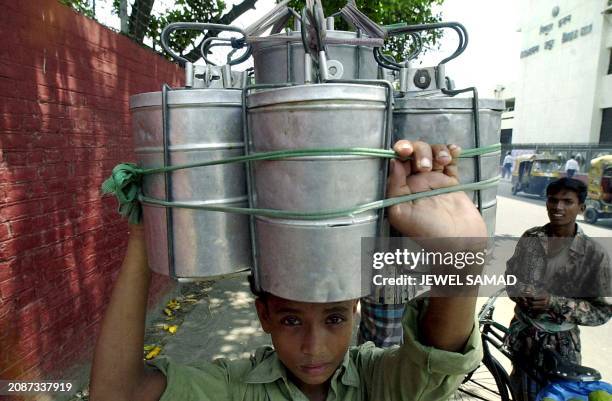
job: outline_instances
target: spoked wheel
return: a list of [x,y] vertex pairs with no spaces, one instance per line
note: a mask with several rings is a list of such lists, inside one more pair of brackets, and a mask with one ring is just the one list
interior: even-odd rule
[[473,401],[477,400],[486,401],[513,401],[514,399],[510,387],[509,378],[507,373],[495,358],[489,355],[489,358],[485,358],[478,368],[467,376],[456,392],[448,399],[451,401],[459,401],[468,400]]
[[585,210],[584,215],[584,219],[587,223],[591,224],[595,224],[597,221],[599,217],[597,210],[592,207],[589,207]]

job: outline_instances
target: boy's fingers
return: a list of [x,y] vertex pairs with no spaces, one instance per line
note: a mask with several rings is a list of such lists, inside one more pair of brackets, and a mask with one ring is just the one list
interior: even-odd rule
[[443,188],[449,187],[457,185],[457,180],[453,177],[443,174],[436,173],[432,174],[431,173],[427,175],[427,187],[429,187],[424,190]]
[[412,142],[413,149],[414,149],[412,157],[412,171],[417,172],[427,172],[432,170],[433,164],[432,149],[430,145],[424,142],[420,141]]
[[403,195],[406,195],[411,193],[407,184],[406,179],[407,175],[405,164],[400,162],[397,160],[390,160],[390,171],[389,176],[387,182],[387,197],[395,197]]
[[400,157],[408,157],[412,155],[414,150],[413,145],[410,141],[406,140],[399,140],[394,144],[393,149]]
[[447,146],[447,147],[449,151],[452,158],[451,161],[450,165],[456,165],[458,161],[460,155],[462,151],[461,147],[455,144],[451,144]]
[[461,153],[462,149],[458,145],[452,144],[448,144],[447,148],[450,154],[451,159],[449,163],[445,166],[444,170],[444,174],[451,177],[455,179],[459,182],[460,180],[458,167],[457,166],[459,157]]
[[446,145],[442,144],[431,145],[433,156],[433,164],[432,171],[437,171],[442,172],[447,165],[451,163],[452,159],[450,152]]
[[459,175],[458,166],[456,165],[446,165],[444,169],[444,174],[457,180],[457,182],[460,182]]

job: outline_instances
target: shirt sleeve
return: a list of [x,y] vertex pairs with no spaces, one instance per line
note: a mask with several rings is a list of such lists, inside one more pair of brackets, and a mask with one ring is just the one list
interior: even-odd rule
[[229,401],[229,376],[227,366],[225,360],[219,360],[209,363],[204,363],[194,366],[182,365],[174,362],[170,359],[165,357],[161,357],[147,363],[153,366],[163,373],[166,377],[167,381],[166,388],[160,400],[161,401]]
[[596,298],[570,298],[552,295],[550,298],[549,308],[553,315],[558,321],[558,323],[565,322],[588,326],[596,326],[604,324],[609,320],[612,314],[612,306],[604,297]]
[[379,349],[369,343],[361,347],[358,362],[362,382],[368,395],[367,399],[390,401],[402,400],[417,401],[430,401],[447,399],[459,386],[466,374],[476,369],[482,358],[482,349],[479,330],[475,324],[462,352],[451,352],[424,345],[418,341],[418,324],[426,306],[426,299],[415,299],[406,304],[402,324],[404,332],[404,342],[401,346],[388,349]]
[[523,292],[526,284],[530,281],[527,272],[529,265],[526,261],[527,257],[526,253],[529,242],[535,240],[534,238],[530,238],[523,234],[523,236],[518,240],[512,257],[507,261],[505,274],[507,278],[509,276],[514,276],[517,280],[516,284],[506,286],[506,290],[511,299],[516,300],[516,297],[524,296]]
[[557,323],[566,322],[582,325],[591,326],[596,326],[604,324],[609,320],[612,315],[612,306],[607,297],[610,293],[610,263],[608,255],[605,249],[599,249],[596,247],[588,253],[593,255],[594,261],[590,261],[583,266],[589,267],[582,269],[590,272],[583,281],[588,287],[580,290],[590,294],[580,298],[551,295],[550,299],[549,308],[550,314]]

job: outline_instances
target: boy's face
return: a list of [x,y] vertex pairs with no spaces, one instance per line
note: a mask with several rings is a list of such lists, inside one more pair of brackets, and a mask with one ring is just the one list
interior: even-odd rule
[[578,196],[575,191],[563,189],[554,194],[548,195],[546,205],[551,225],[562,226],[576,223],[575,222],[578,214],[584,211],[585,207],[584,203],[580,204]]
[[357,300],[329,303],[309,303],[292,301],[270,295],[263,301],[259,299],[256,302],[257,311],[264,331],[270,334],[279,359],[301,383],[295,384],[318,385],[324,384],[333,374],[342,362],[350,343],[354,318],[356,312]]

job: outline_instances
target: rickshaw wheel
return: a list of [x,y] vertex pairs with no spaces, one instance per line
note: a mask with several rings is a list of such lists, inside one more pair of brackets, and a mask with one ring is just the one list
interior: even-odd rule
[[589,207],[585,210],[584,214],[584,218],[587,223],[591,224],[595,224],[597,221],[599,216],[597,210],[591,207]]

